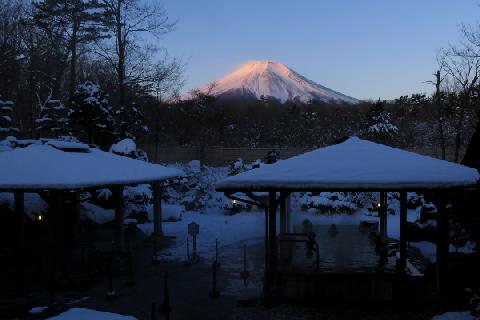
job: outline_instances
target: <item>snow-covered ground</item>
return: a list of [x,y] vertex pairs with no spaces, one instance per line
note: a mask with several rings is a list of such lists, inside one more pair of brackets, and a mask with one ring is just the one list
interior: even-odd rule
[[136,320],[137,318],[130,316],[121,315],[113,313],[108,312],[104,312],[83,308],[72,308],[60,314],[60,315],[49,318],[47,319],[52,320],[87,320],[85,319],[92,320]]
[[434,316],[431,320],[475,320],[475,318],[470,312],[466,311],[462,312],[457,311],[453,312],[448,312],[438,315]]

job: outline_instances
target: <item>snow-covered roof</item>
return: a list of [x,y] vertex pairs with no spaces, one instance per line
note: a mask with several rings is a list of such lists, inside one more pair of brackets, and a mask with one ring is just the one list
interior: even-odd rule
[[184,175],[182,171],[156,164],[149,163],[102,151],[91,147],[88,152],[66,152],[47,145],[39,145],[33,144],[24,148],[17,148],[10,151],[0,152],[0,188],[5,190],[22,189],[28,190],[37,189],[75,189],[95,186],[120,185],[141,183],[159,181]]
[[216,186],[218,190],[227,191],[240,191],[255,190],[259,191],[274,190],[327,190],[372,190],[429,189],[463,187],[475,186],[480,178],[478,171],[455,163],[424,156],[353,137],[343,143],[319,149],[249,171],[224,179]]

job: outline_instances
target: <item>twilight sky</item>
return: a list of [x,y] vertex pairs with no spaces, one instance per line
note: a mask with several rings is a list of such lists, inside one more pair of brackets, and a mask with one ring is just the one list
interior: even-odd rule
[[271,60],[283,63],[313,81],[359,99],[388,99],[417,92],[431,92],[431,86],[422,82],[430,80],[437,67],[436,54],[440,48],[459,41],[459,23],[476,24],[480,15],[480,0],[328,0],[163,0],[164,6],[172,18],[179,20],[177,30],[162,39],[160,45],[168,49],[170,55],[181,58],[186,64],[185,76],[187,81],[185,91],[208,83],[223,76],[248,60]]

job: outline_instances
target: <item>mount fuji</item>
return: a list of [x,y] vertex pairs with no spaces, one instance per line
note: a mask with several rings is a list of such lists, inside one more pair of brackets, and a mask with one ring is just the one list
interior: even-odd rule
[[201,92],[208,92],[213,95],[223,98],[236,99],[252,99],[271,98],[276,99],[283,103],[287,101],[293,101],[308,102],[312,101],[333,102],[343,102],[351,104],[359,103],[361,101],[323,86],[308,79],[281,63],[269,61],[252,61],[243,65],[231,73],[220,79],[213,82],[209,85],[198,89]]

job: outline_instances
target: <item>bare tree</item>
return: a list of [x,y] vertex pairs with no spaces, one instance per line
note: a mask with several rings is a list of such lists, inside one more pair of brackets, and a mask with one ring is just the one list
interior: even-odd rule
[[106,13],[106,19],[105,24],[114,39],[114,43],[103,44],[98,46],[100,55],[108,61],[116,71],[118,86],[119,105],[124,106],[126,102],[126,88],[132,78],[132,72],[136,70],[142,69],[142,65],[147,61],[147,57],[142,55],[150,55],[154,48],[141,46],[143,40],[148,36],[157,38],[174,30],[176,22],[171,22],[166,12],[162,6],[155,1],[148,4],[139,0],[100,0]]
[[441,151],[441,156],[444,161],[446,158],[446,146],[444,128],[444,112],[443,108],[442,97],[441,86],[443,79],[441,75],[441,70],[438,70],[433,74],[436,80],[432,81],[427,81],[427,83],[433,84],[435,87],[434,102],[436,106],[437,111],[438,123],[438,129],[439,139]]
[[459,154],[462,143],[462,136],[464,128],[467,111],[472,107],[472,100],[475,90],[479,83],[480,67],[480,55],[474,46],[470,42],[465,42],[458,46],[450,46],[450,48],[442,50],[440,56],[440,63],[442,68],[459,97],[458,103],[454,108],[456,120],[455,127],[455,152],[454,161],[459,162]]

